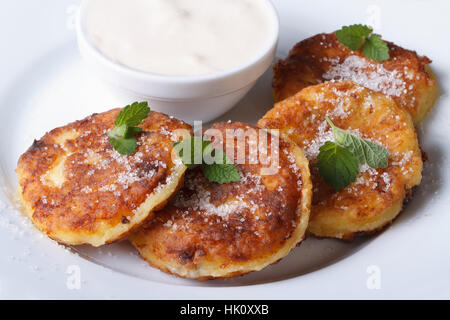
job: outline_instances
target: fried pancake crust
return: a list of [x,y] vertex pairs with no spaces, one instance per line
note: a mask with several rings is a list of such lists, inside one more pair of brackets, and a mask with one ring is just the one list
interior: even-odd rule
[[190,133],[191,127],[183,122],[155,112],[150,112],[149,116],[141,125],[144,131],[138,134],[138,146],[133,156],[122,156],[110,146],[106,133],[114,127],[114,122],[120,110],[115,109],[104,113],[95,114],[84,119],[50,131],[37,141],[20,157],[16,171],[18,175],[20,194],[31,219],[37,228],[59,242],[72,245],[87,244],[98,246],[121,239],[151,216],[153,211],[163,205],[176,190],[181,182],[186,168],[176,156],[172,161],[172,147],[174,140],[174,131],[181,128]]
[[[310,162],[311,174],[314,188],[310,222],[308,229],[314,236],[351,239],[357,234],[373,232],[389,224],[401,211],[403,202],[409,191],[421,182],[422,158],[415,130],[409,114],[388,97],[357,85],[349,81],[329,82],[305,88],[292,97],[278,103],[259,121],[258,126],[270,129],[280,129],[280,135],[297,143],[304,151]],[[386,169],[374,169],[362,165],[357,180],[345,188],[337,192],[327,185],[318,174],[317,161],[320,146],[332,139],[332,132],[325,119],[327,114],[335,125],[363,138],[382,145],[390,151],[389,164]]]
[[[286,256],[304,237],[308,221],[312,189],[307,161],[302,152],[294,143],[280,141],[279,150],[279,171],[271,175],[262,175],[261,169],[271,165],[258,163],[237,165],[241,176],[241,182],[222,184],[209,182],[198,168],[187,172],[184,186],[170,203],[143,227],[130,236],[130,240],[143,258],[153,266],[163,271],[182,277],[200,280],[231,277],[262,269]],[[218,123],[212,127],[224,133],[228,129],[257,129],[241,123]],[[247,160],[250,153],[249,146],[253,143],[259,144],[260,139],[248,138],[245,144],[233,147],[237,155],[241,149],[246,152]],[[270,145],[267,154],[272,154]],[[230,151],[226,153],[231,159]],[[259,152],[265,148],[260,146]],[[270,163],[276,159],[271,158]]]
[[335,34],[320,34],[304,40],[295,45],[285,60],[278,61],[274,67],[273,89],[276,103],[294,95],[303,88],[329,80],[347,79],[373,90],[389,95],[401,106],[407,110],[411,115],[415,124],[419,123],[433,106],[438,96],[438,85],[434,74],[428,66],[432,61],[426,57],[419,56],[416,52],[404,49],[392,43],[387,42],[389,49],[390,59],[380,63],[365,57],[362,53],[353,51],[339,43]]

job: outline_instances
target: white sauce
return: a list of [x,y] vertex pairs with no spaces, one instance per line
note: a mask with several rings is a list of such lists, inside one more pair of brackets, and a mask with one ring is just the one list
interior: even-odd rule
[[249,62],[261,54],[268,43],[273,28],[270,15],[265,1],[257,0],[88,0],[86,7],[84,25],[89,40],[98,50],[111,59],[136,70],[167,75],[204,75],[232,69]]

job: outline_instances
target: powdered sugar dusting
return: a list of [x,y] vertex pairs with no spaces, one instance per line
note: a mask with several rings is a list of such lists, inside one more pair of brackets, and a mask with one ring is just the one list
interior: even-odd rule
[[407,92],[406,83],[402,80],[403,74],[397,70],[389,71],[384,68],[382,64],[372,64],[365,58],[353,55],[348,57],[342,64],[332,64],[331,68],[322,76],[326,80],[338,80],[343,79],[350,80],[369,89],[391,96],[397,97]]
[[[252,201],[245,200],[245,194],[237,197],[236,198],[217,205],[211,202],[211,192],[205,188],[204,178],[197,174],[186,179],[185,188],[190,191],[190,195],[186,195],[186,193],[180,192],[173,203],[177,208],[182,209],[188,208],[193,210],[200,211],[206,216],[210,216],[213,215],[218,216],[226,220],[232,214],[241,212],[245,209],[249,209],[250,211],[254,212],[258,209],[258,205]],[[255,182],[255,187],[247,191],[249,192],[254,193],[261,193],[265,188],[263,184],[261,184],[261,177],[255,176],[252,178],[247,175],[241,176],[241,183],[245,183],[251,180]]]
[[318,126],[318,130],[313,140],[308,140],[304,141],[305,148],[304,149],[305,155],[309,161],[316,159],[320,151],[320,148],[325,142],[333,140],[333,136],[332,131],[330,127],[326,121],[324,121]]
[[[107,157],[103,158],[99,158],[93,150],[89,149],[83,154],[87,162],[93,164],[93,168],[87,172],[88,177],[102,170],[105,170],[111,167],[119,166],[122,169],[113,175],[114,179],[114,183],[110,183],[99,186],[98,191],[103,192],[113,192],[117,190],[119,186],[123,188],[123,190],[127,190],[133,183],[152,178],[157,173],[157,168],[161,167],[165,168],[168,166],[162,161],[158,160],[150,161],[146,161],[145,165],[148,170],[139,170],[137,165],[144,163],[144,154],[140,150],[133,155],[122,155],[112,149],[106,150]],[[86,186],[80,191],[83,193],[90,193],[94,191],[92,186]],[[144,149],[143,151],[147,153],[151,151],[148,145],[143,143],[143,141],[139,141],[139,143]],[[159,157],[161,154],[155,154],[154,157]]]

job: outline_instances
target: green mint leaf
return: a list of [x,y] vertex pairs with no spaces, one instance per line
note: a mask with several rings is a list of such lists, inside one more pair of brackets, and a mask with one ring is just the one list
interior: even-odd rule
[[211,182],[216,182],[220,184],[235,182],[239,182],[241,178],[238,170],[231,160],[222,149],[212,148],[212,145],[209,145],[205,148],[203,157],[204,161],[201,168],[203,173],[207,179]]
[[355,180],[359,171],[358,162],[351,152],[344,148],[333,142],[327,141],[320,149],[318,157],[318,165],[319,173],[326,183],[338,191],[347,186]]
[[128,130],[128,128],[126,125],[122,125],[118,127],[116,127],[112,130],[108,132],[107,133],[107,134],[109,137],[118,138],[124,137]]
[[134,137],[140,132],[144,130],[140,127],[128,127],[123,137],[127,138]]
[[380,168],[386,168],[388,165],[388,160],[389,154],[388,150],[383,147],[376,144],[367,140],[359,138],[351,134],[347,134],[343,140],[338,141],[336,140],[337,143],[344,147],[352,153],[360,164],[367,164],[371,167],[375,169]]
[[125,125],[130,127],[139,125],[147,118],[151,108],[148,107],[148,102],[134,102],[133,104],[129,105],[122,109],[115,121],[115,126],[118,127]]
[[355,25],[345,26],[335,32],[339,42],[341,43],[350,49],[356,51],[360,49],[363,44],[365,40],[374,30],[369,26],[358,24],[353,24]]
[[120,138],[113,137],[109,137],[109,142],[114,149],[118,152],[123,155],[133,155],[137,146],[137,141],[135,137],[124,138],[118,137]]
[[327,116],[326,119],[332,128],[333,136],[336,143],[345,148],[352,153],[357,160],[359,164],[368,164],[370,167],[375,169],[380,168],[386,168],[388,165],[389,151],[385,148],[368,140],[362,139],[346,131],[335,126]]
[[379,168],[387,168],[388,166],[389,151],[385,148],[379,145],[364,139],[359,139],[362,147],[363,152],[362,153],[364,161],[372,168],[376,169]]
[[121,110],[115,121],[115,128],[108,132],[107,133],[110,145],[118,152],[123,155],[129,155],[134,154],[137,146],[137,142],[136,135],[144,129],[136,126],[143,122],[148,116],[150,109],[147,102],[135,102]]
[[182,140],[184,141],[174,143],[174,147],[181,159],[188,169],[192,169],[201,164],[201,169],[205,177],[211,182],[216,182],[221,184],[240,181],[240,176],[237,168],[221,149],[212,148],[211,142],[200,137],[195,137],[197,136]]
[[182,161],[189,169],[191,169],[203,163],[203,154],[206,148],[210,145],[210,141],[202,139],[201,137],[195,136],[182,140],[184,141],[174,143],[174,147]]
[[332,129],[333,139],[334,137],[335,142],[341,145],[341,146],[345,146],[348,138],[349,133],[346,131],[335,126],[334,124],[328,116],[325,116],[326,120]]
[[212,164],[233,164],[233,161],[227,157],[226,153],[221,149],[213,148],[212,145],[207,145],[203,152],[203,164],[207,165]]
[[374,60],[380,62],[390,59],[388,45],[383,41],[379,35],[373,34],[372,35],[373,29],[369,26],[358,24],[353,24],[355,25],[345,26],[338,30],[334,32],[339,42],[354,51],[358,51],[362,48],[362,53],[367,57]]
[[382,40],[380,36],[375,34],[368,38],[365,43],[364,43],[363,50],[362,50],[364,55],[369,58],[377,61],[380,62],[387,60],[390,58],[389,51],[389,49],[386,43]]
[[236,166],[232,164],[227,164],[218,164],[202,165],[201,168],[204,175],[210,182],[215,182],[221,184],[235,182],[240,182],[240,175],[238,170]]
[[127,127],[126,125],[122,125],[119,127],[115,127],[115,128],[106,134],[110,137],[117,138],[128,138],[133,137],[138,133],[142,131],[143,129],[139,127]]

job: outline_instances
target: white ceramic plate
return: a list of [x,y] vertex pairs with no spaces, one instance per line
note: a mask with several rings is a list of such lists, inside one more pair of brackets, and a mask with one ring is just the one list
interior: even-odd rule
[[[126,242],[95,249],[88,247],[69,248],[61,246],[43,236],[23,217],[13,201],[17,183],[14,171],[18,157],[33,141],[50,129],[101,111],[130,103],[114,96],[83,67],[77,49],[72,24],[77,2],[68,0],[12,1],[1,0],[0,5],[0,37],[3,41],[0,57],[0,170],[0,298],[41,298],[234,299],[364,298],[450,298],[450,236],[450,174],[447,162],[450,157],[450,109],[445,107],[449,102],[448,54],[450,46],[446,41],[450,30],[446,14],[450,8],[447,1],[377,1],[305,1],[283,0],[273,1],[279,11],[281,22],[281,37],[279,55],[284,57],[294,42],[320,32],[330,32],[343,25],[360,22],[372,24],[385,38],[407,48],[412,48],[434,60],[432,65],[440,80],[441,96],[436,107],[419,130],[422,146],[431,160],[425,165],[424,181],[393,226],[378,236],[360,239],[350,244],[333,240],[308,239],[281,262],[260,272],[233,279],[199,283],[170,276],[149,267]],[[269,70],[242,102],[219,120],[236,120],[254,123],[271,107],[270,83],[272,75]]]

